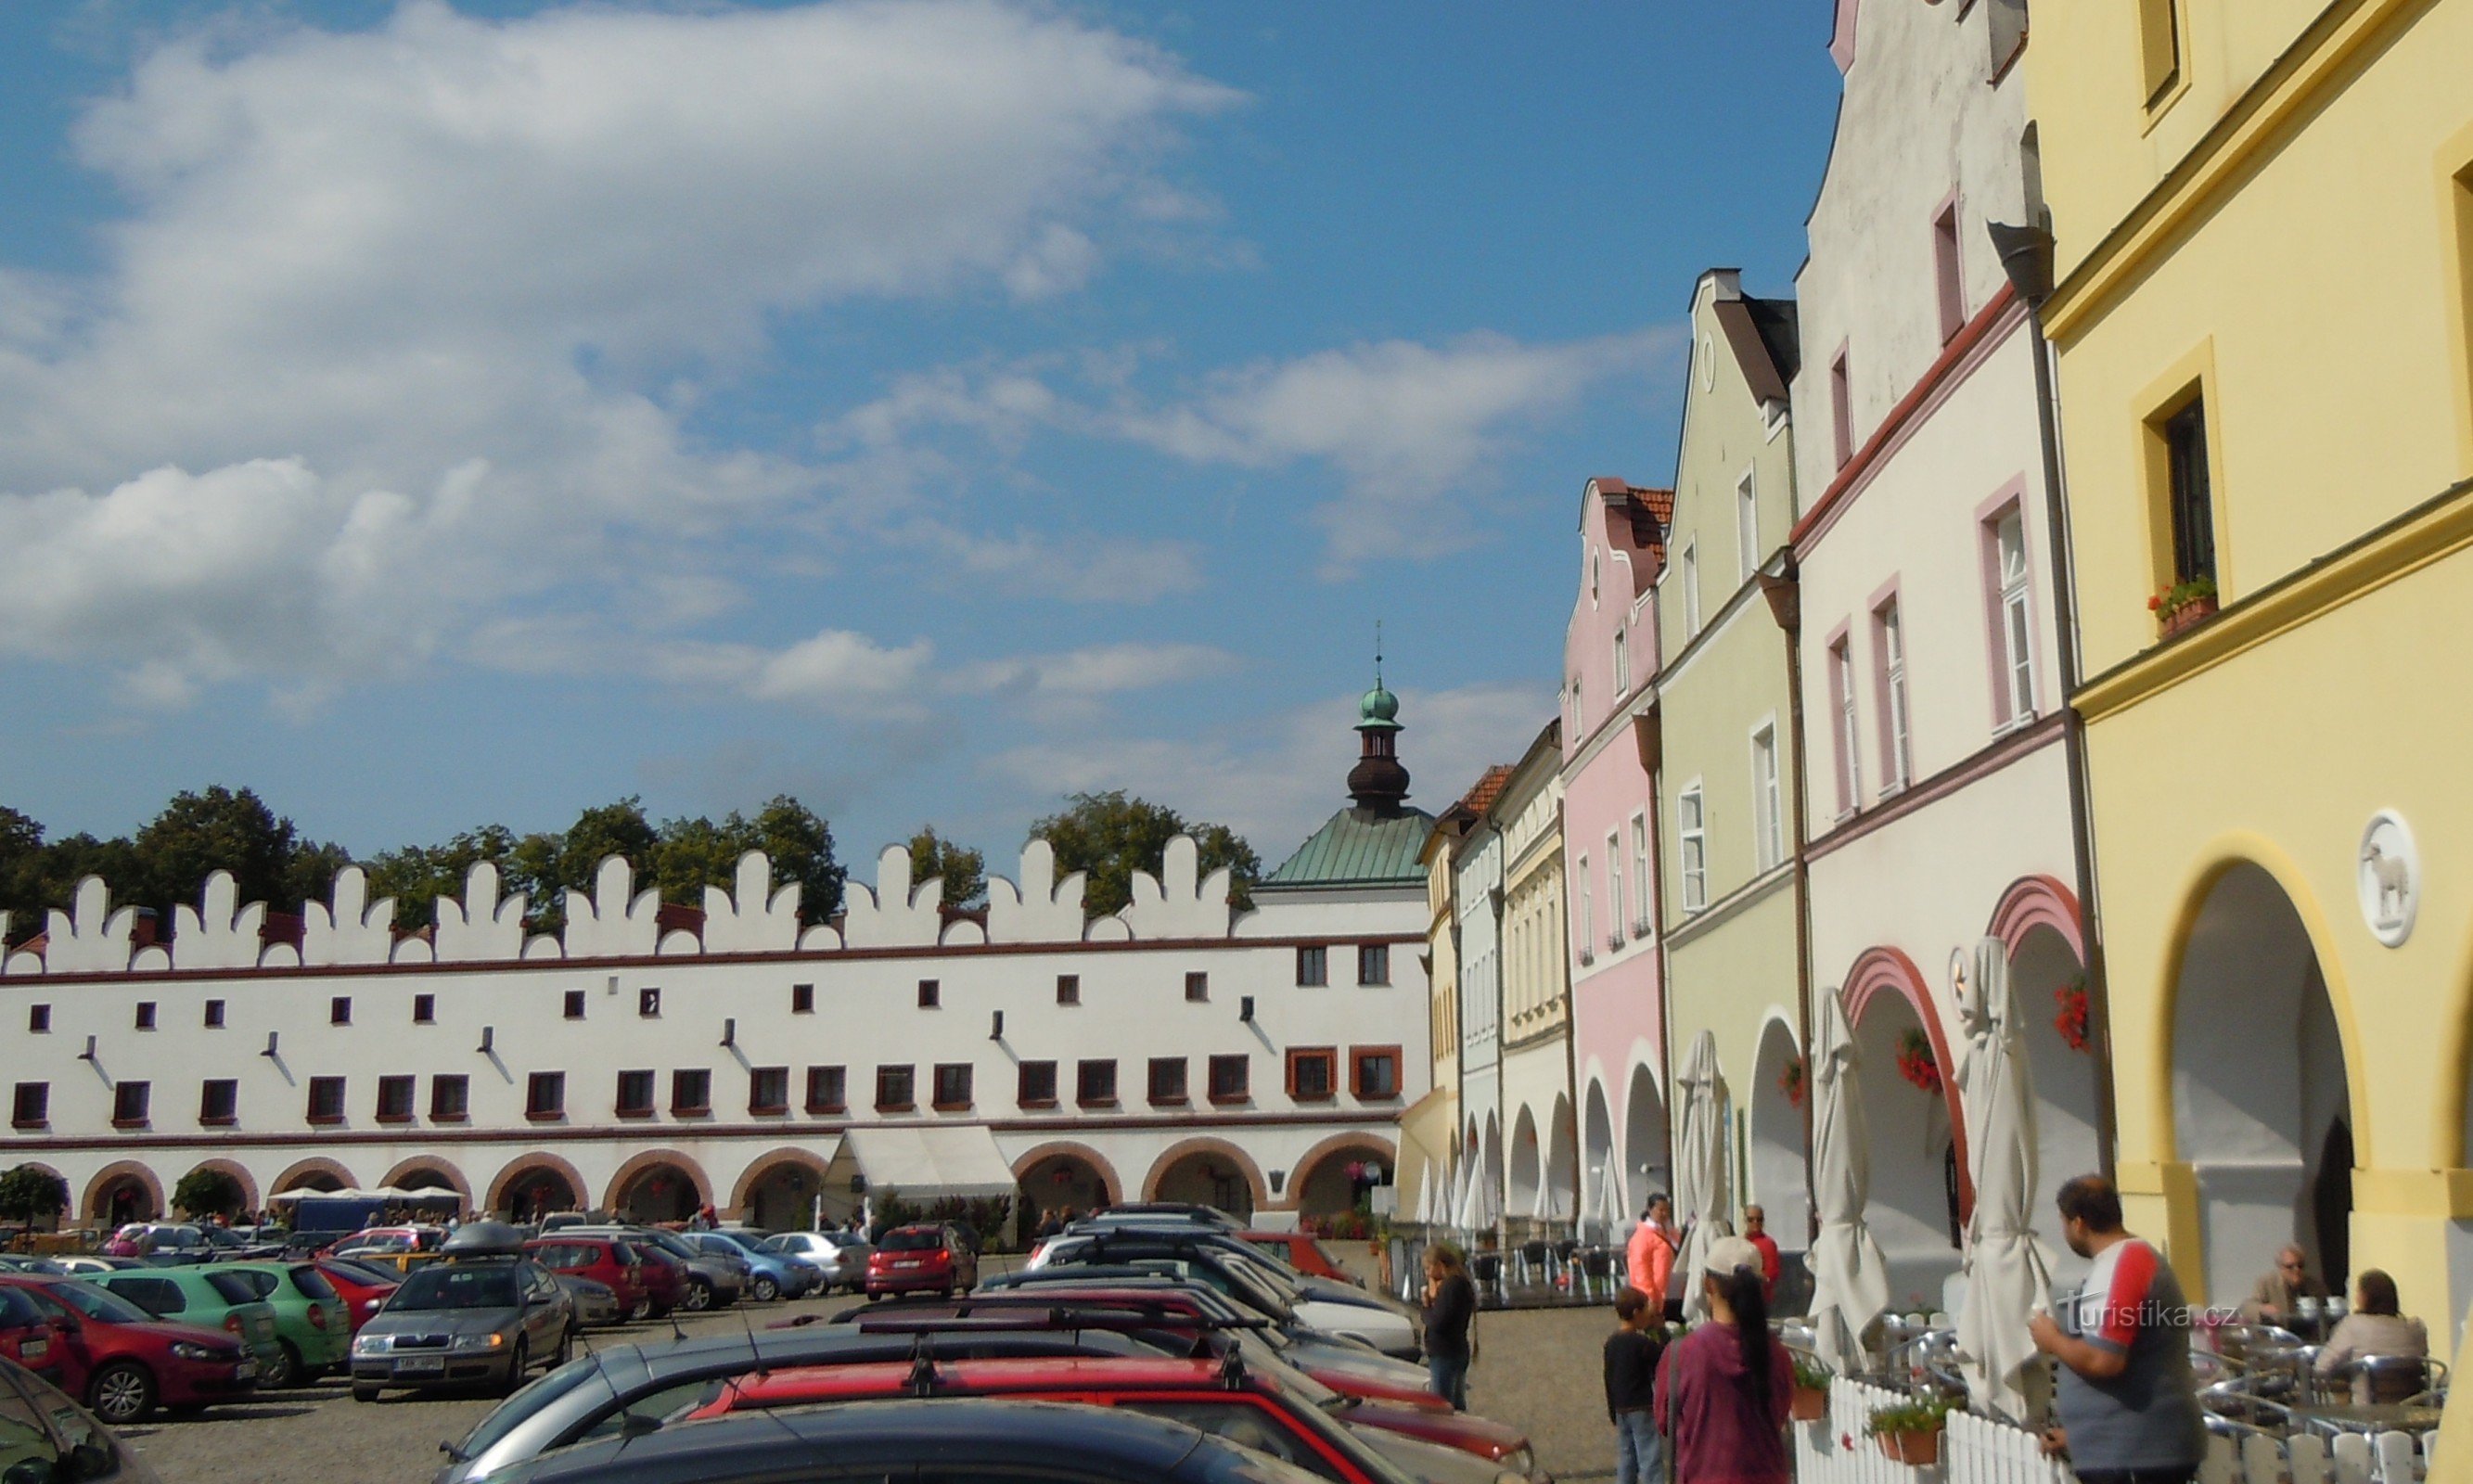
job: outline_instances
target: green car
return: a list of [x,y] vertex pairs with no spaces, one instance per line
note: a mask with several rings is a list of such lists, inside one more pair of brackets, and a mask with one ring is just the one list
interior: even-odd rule
[[255,1286],[237,1275],[192,1267],[146,1268],[83,1276],[83,1280],[108,1290],[160,1319],[225,1331],[237,1337],[257,1362],[259,1385],[270,1388],[292,1381],[288,1373],[280,1382],[272,1378],[292,1360],[279,1336],[275,1307],[257,1298]]
[[200,1271],[235,1276],[254,1288],[257,1297],[275,1309],[277,1336],[288,1354],[273,1379],[261,1371],[261,1385],[272,1389],[306,1382],[348,1366],[352,1332],[348,1305],[326,1278],[312,1263],[271,1261],[206,1263]]

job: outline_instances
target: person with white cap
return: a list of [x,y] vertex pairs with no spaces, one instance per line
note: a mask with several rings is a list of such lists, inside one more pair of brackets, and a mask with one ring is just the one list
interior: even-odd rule
[[1788,1352],[1768,1331],[1763,1254],[1746,1238],[1730,1235],[1714,1241],[1701,1275],[1711,1319],[1667,1349],[1660,1365],[1654,1403],[1660,1430],[1668,1437],[1677,1484],[1786,1484],[1792,1472],[1785,1437],[1792,1388],[1792,1363]]

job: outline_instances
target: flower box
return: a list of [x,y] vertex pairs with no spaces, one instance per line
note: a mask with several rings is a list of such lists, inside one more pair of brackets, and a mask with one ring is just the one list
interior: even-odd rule
[[2161,617],[2161,630],[2163,637],[2170,638],[2197,626],[2215,615],[2219,611],[2218,600],[2211,596],[2193,599]]
[[1885,1432],[1876,1434],[1876,1440],[1883,1453],[1895,1462],[1912,1467],[1926,1468],[1937,1466],[1941,1430],[1936,1427],[1930,1430]]
[[2206,621],[2218,611],[2219,593],[2212,578],[2201,576],[2175,584],[2150,597],[2148,606],[2156,615],[2162,638],[2168,640]]
[[1789,1415],[1792,1421],[1808,1423],[1824,1421],[1828,1417],[1830,1396],[1826,1387],[1809,1386],[1799,1383],[1793,1387]]

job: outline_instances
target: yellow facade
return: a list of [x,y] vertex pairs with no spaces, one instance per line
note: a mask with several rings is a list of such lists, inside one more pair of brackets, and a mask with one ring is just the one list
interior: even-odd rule
[[1458,1157],[1459,988],[1452,841],[1457,830],[1453,821],[1439,821],[1427,840],[1420,857],[1428,871],[1430,1091],[1403,1114],[1403,1155],[1396,1166],[1400,1216],[1412,1219],[1428,1205],[1427,1182],[1439,1182],[1434,1199],[1447,1199],[1451,1173]]
[[[2220,1304],[2239,1299],[2286,1238],[2350,1273],[2385,1267],[2443,1354],[2473,1290],[2473,1172],[2465,1169],[2467,997],[2473,975],[2473,796],[2461,766],[2473,634],[2473,379],[2467,373],[2467,265],[2473,261],[2473,0],[2122,0],[2121,4],[2038,7],[2027,66],[2059,281],[2044,316],[2054,347],[2079,618],[2121,1178],[2134,1229],[2164,1238],[2186,1287]],[[2173,532],[2211,522],[2221,613],[2167,639],[2147,602],[2190,566]],[[2174,464],[2173,418],[2196,400],[2204,423]],[[2202,446],[2206,498],[2174,500]]]

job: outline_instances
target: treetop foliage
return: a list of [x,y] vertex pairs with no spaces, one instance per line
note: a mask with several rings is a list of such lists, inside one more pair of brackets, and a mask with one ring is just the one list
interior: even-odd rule
[[1059,879],[1074,871],[1086,872],[1085,911],[1095,916],[1113,915],[1131,902],[1131,876],[1137,870],[1156,875],[1162,871],[1166,841],[1180,832],[1195,838],[1202,876],[1225,866],[1231,873],[1230,904],[1240,910],[1251,909],[1250,887],[1261,877],[1261,860],[1248,843],[1223,825],[1189,822],[1173,809],[1116,790],[1069,795],[1066,810],[1034,822],[1029,838],[1046,840],[1054,850]]

